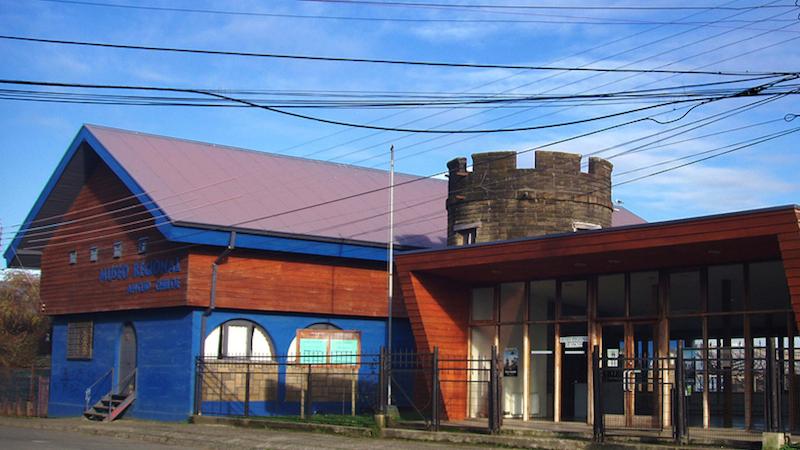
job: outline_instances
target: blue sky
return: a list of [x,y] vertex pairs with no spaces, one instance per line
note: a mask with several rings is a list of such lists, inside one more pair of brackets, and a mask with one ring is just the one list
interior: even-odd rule
[[[640,11],[605,10],[539,10],[511,11],[394,7],[294,1],[163,2],[155,0],[141,1],[140,5],[260,12],[274,14],[452,20],[448,22],[411,22],[332,20],[134,10],[33,0],[23,2],[0,0],[0,28],[3,34],[60,39],[257,52],[505,64],[654,68],[732,71],[800,71],[798,8],[768,8],[752,11],[726,10]],[[195,108],[83,105],[22,102],[0,99],[1,188],[0,215],[4,228],[2,247],[6,247],[82,123],[91,123],[260,150],[386,168],[390,143],[397,148],[398,170],[421,175],[443,171],[448,160],[476,152],[500,150],[524,150],[623,121],[619,118],[590,124],[516,133],[459,136],[415,134],[348,129],[285,117],[262,110],[239,108]],[[712,81],[715,77],[644,74],[603,74],[399,66],[173,54],[61,46],[0,40],[0,78],[241,90],[424,91],[463,93],[570,94],[671,86]],[[612,196],[649,221],[662,220],[800,202],[798,133],[695,165],[620,186]],[[570,121],[636,107],[638,105],[499,109],[413,110],[314,110],[305,112],[333,119],[390,126],[461,129],[522,126]],[[656,137],[660,146],[612,159],[618,173],[799,126],[800,119],[790,123],[779,119],[790,113],[800,114],[796,96],[790,96],[669,140]],[[753,99],[731,99],[699,107],[682,120],[667,126],[644,122],[561,144],[548,149],[587,154],[746,104]],[[701,5],[793,5],[789,0],[709,2]],[[658,109],[662,120],[675,119],[686,110]],[[528,20],[524,23],[464,22],[474,20]],[[504,3],[548,5],[547,1],[510,0]],[[532,165],[531,153],[519,156],[519,165]],[[631,0],[603,5],[653,5]],[[697,6],[698,2],[663,2],[659,4]],[[600,156],[612,155],[630,146],[604,151]],[[719,132],[770,121],[735,132]],[[601,26],[578,23],[588,21],[607,22]],[[549,4],[587,5],[584,1]],[[619,182],[634,174],[616,177]]]

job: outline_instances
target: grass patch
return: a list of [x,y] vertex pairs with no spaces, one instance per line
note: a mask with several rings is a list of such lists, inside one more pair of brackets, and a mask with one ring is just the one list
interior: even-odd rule
[[298,416],[270,416],[269,419],[276,420],[303,423],[321,424],[365,428],[376,428],[377,426],[372,415],[359,415],[353,416],[347,415],[325,414],[318,414],[302,419]]

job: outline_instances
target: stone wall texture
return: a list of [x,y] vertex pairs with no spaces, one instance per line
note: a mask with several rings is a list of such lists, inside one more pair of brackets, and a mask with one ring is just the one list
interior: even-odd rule
[[588,172],[581,172],[581,155],[568,153],[537,151],[535,155],[535,169],[517,169],[515,152],[493,152],[472,154],[473,166],[471,173],[467,171],[467,159],[463,157],[449,161],[448,225],[448,245],[463,245],[461,229],[477,228],[475,243],[487,242],[575,231],[575,222],[595,224],[604,228],[610,227],[613,208],[611,200],[611,180],[612,164],[600,158],[590,157]]

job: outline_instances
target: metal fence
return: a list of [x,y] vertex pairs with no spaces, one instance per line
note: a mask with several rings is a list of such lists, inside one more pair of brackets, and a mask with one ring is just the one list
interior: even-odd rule
[[416,424],[430,430],[438,430],[448,407],[462,407],[443,403],[453,392],[469,393],[470,408],[479,409],[476,415],[487,419],[486,425],[489,432],[499,432],[502,419],[501,382],[502,368],[496,358],[480,360],[441,356],[436,348],[432,353],[401,352],[372,354],[351,354],[222,358],[197,358],[196,363],[196,377],[195,414],[207,415],[240,416],[297,416],[304,418],[317,414],[363,415],[380,413],[389,414],[395,407],[399,413],[399,422],[412,426]]
[[602,442],[605,437],[614,433],[664,438],[669,437],[679,443],[685,443],[694,438],[717,440],[751,439],[762,431],[790,431],[785,416],[786,379],[780,353],[775,348],[774,341],[770,340],[765,348],[753,348],[752,354],[746,356],[744,348],[730,347],[677,348],[672,356],[662,357],[625,358],[607,359],[595,346],[593,353],[594,405],[593,437],[595,441]]
[[50,368],[33,366],[25,368],[0,368],[0,415],[11,416],[46,417],[47,411],[49,392]]

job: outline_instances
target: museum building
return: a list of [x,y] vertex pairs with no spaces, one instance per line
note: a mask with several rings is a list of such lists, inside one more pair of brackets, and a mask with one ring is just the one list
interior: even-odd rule
[[[300,364],[309,352],[375,354],[387,345],[388,172],[89,125],[80,130],[4,256],[9,267],[41,268],[42,310],[53,317],[52,368],[49,413],[53,416],[79,416],[96,400],[86,395],[113,386],[128,396],[130,417],[182,421],[197,410],[197,357],[264,362],[279,358]],[[503,415],[524,420],[592,422],[592,347],[601,348],[606,366],[636,359],[652,370],[680,346],[694,350],[688,417],[691,426],[757,428],[762,417],[764,380],[759,374],[767,341],[777,346],[782,370],[786,423],[797,424],[800,343],[796,312],[800,305],[800,210],[791,206],[649,224],[611,201],[611,163],[592,157],[583,172],[580,155],[538,151],[533,168],[518,168],[514,152],[481,153],[448,162],[448,181],[396,174],[394,235],[397,274],[392,325],[392,348],[427,353],[437,349],[443,357],[482,365],[494,346],[507,362],[503,385]],[[661,384],[645,383],[638,388],[609,392],[607,413],[630,425],[668,422]],[[485,393],[465,369],[462,382],[441,385],[443,412],[450,421],[486,416]],[[298,407],[286,369],[281,369],[271,394],[257,400],[256,414],[296,414]],[[657,377],[658,371],[646,370],[638,377]]]

